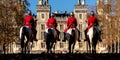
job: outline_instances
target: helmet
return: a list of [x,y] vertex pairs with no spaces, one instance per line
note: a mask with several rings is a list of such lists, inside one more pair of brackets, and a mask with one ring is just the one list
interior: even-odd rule
[[51,16],[54,17],[54,14],[52,12]]
[[75,14],[72,12],[71,11],[70,16],[73,16]]
[[29,10],[28,9],[27,14],[31,14],[31,11]]
[[90,14],[93,15],[95,14],[94,11],[91,11]]

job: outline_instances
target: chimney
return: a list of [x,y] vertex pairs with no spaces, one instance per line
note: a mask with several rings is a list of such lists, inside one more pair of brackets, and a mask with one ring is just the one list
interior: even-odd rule
[[78,0],[78,5],[82,4],[80,2],[80,0]]
[[46,5],[48,5],[48,0],[46,0]]
[[82,0],[82,5],[85,5],[85,0]]
[[43,5],[43,0],[39,0],[38,5]]

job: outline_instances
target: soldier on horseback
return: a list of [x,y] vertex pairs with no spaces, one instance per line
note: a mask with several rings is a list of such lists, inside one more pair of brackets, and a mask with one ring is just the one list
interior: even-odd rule
[[[46,24],[48,29],[49,28],[54,28],[56,30],[57,34],[57,40],[59,40],[59,35],[60,31],[58,30],[57,29],[57,22],[55,18],[54,19],[54,14],[52,13],[50,17],[47,21]],[[45,33],[45,37],[46,39],[46,35]]]
[[[70,17],[68,19],[66,23],[67,27],[64,31],[64,40],[62,41],[65,41],[67,36],[66,33],[69,28],[75,28],[78,32],[78,36],[80,36],[80,31],[76,28],[77,26],[77,22],[76,18],[75,18],[73,13],[70,13]],[[78,41],[80,41],[80,37],[78,37]]]
[[[31,11],[29,11],[31,10],[27,11],[28,16],[27,14],[24,18],[24,22],[23,23],[26,28],[26,31],[30,33],[29,34],[30,36],[33,35],[33,40],[36,41],[37,41],[36,36],[37,30],[36,32],[34,21],[35,23],[33,16],[31,15]],[[29,38],[30,38],[30,37],[29,37]]]
[[95,14],[94,11],[91,11],[90,14],[91,15],[88,19],[87,24],[88,26],[84,33],[85,33],[85,42],[87,39],[87,33],[91,27],[94,27],[94,29],[99,36],[99,41],[103,41],[100,39],[100,30],[98,28],[98,21],[96,17],[95,18]]

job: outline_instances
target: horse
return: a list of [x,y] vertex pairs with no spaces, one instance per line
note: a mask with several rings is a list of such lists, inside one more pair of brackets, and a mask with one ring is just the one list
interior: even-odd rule
[[47,29],[46,29],[44,33],[44,37],[46,44],[47,53],[52,53],[53,52],[52,49],[54,50],[55,48],[55,44],[57,40],[58,36],[57,38],[57,31],[53,28],[49,28]]
[[[68,50],[69,52],[67,53],[73,53],[75,45],[75,44],[77,41],[81,42],[77,39],[79,38],[79,33],[77,29],[75,28],[69,28],[65,34],[65,36],[63,36],[67,39],[64,40],[68,40],[68,44],[69,42],[68,46]],[[63,39],[63,38],[62,37],[62,39]]]
[[99,41],[101,42],[102,41],[100,37],[100,31],[96,28],[98,27],[93,27],[92,25],[91,29],[90,27],[87,33],[87,52],[92,53],[96,53],[96,46]]
[[19,37],[21,42],[21,53],[30,53],[32,49],[33,39],[33,35],[28,32],[27,33],[27,29],[26,26],[22,26],[20,29],[20,33]]

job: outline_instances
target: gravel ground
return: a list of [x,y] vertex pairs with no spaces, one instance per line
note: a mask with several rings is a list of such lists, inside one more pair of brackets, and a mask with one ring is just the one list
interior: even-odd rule
[[0,54],[0,60],[84,60],[82,59],[89,60],[120,60],[120,54],[85,54],[87,53],[79,54],[53,54],[55,53],[50,54],[44,53],[40,53],[42,54]]

